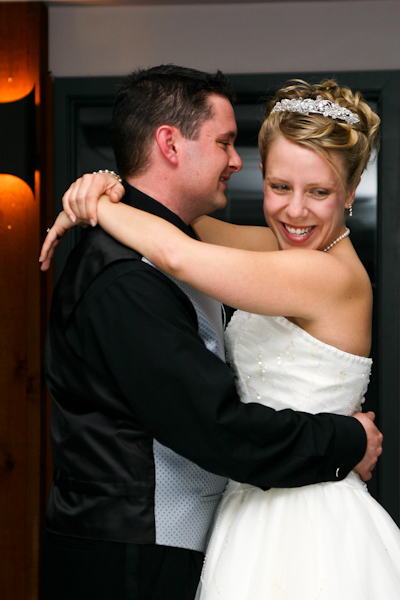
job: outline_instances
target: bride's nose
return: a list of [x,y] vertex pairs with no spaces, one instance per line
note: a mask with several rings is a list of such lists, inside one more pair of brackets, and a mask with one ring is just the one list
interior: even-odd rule
[[307,210],[306,203],[305,199],[302,194],[294,194],[289,197],[288,202],[286,208],[286,214],[290,217],[294,219],[301,218],[306,216],[308,211]]

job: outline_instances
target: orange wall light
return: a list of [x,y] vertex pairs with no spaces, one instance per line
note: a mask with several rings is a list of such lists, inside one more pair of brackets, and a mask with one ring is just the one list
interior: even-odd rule
[[0,102],[0,174],[6,174],[13,175],[23,180],[34,191],[35,160],[36,156],[35,141],[35,92],[33,88],[30,93],[24,97],[12,102]]

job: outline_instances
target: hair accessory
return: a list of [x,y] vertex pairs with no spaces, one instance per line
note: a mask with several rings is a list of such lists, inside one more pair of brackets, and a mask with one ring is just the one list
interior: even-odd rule
[[326,247],[323,251],[326,252],[339,242],[348,236],[349,236],[350,232],[349,228],[346,227],[346,229],[344,233],[333,241],[330,245]]
[[323,98],[319,95],[316,100],[309,98],[304,99],[300,97],[291,99],[284,98],[276,103],[271,112],[271,114],[277,112],[294,112],[304,114],[320,114],[329,118],[342,120],[351,125],[359,124],[360,120],[359,117],[348,109],[340,106],[339,104]]
[[93,174],[107,174],[111,175],[117,179],[121,184],[122,182],[122,180],[120,176],[112,170],[104,169],[106,170],[102,170],[94,171]]
[[352,217],[353,215],[353,205],[351,204],[349,204],[348,213],[349,217]]

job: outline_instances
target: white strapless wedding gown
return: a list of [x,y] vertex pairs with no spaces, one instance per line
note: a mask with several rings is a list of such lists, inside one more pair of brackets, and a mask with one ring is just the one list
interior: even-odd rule
[[[197,598],[205,600],[400,600],[400,531],[387,513],[369,494],[366,486],[353,471],[343,481],[318,484],[298,488],[262,490],[248,485],[231,482],[221,501],[207,553]],[[268,317],[236,311],[226,332],[228,359],[235,366],[239,391],[243,402],[260,402],[278,410],[288,408],[312,413],[327,412],[350,415],[360,410],[369,379],[372,360],[341,351],[317,340],[283,317]]]

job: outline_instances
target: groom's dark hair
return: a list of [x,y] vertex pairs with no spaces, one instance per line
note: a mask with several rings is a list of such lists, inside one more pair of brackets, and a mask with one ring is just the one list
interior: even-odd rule
[[212,108],[208,100],[210,93],[225,97],[233,104],[234,100],[234,90],[228,79],[218,70],[214,75],[193,69],[168,64],[155,67],[146,70],[138,69],[124,78],[119,86],[114,106],[111,128],[111,138],[118,170],[122,177],[135,176],[144,173],[148,166],[150,146],[158,127],[164,124],[176,127],[186,139],[195,140],[204,121],[212,117]]

